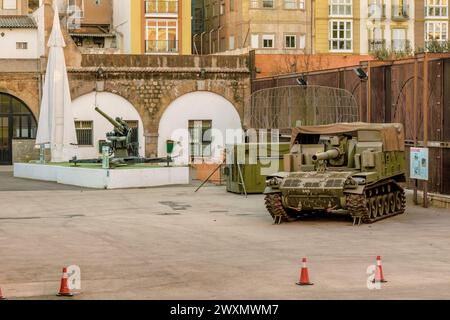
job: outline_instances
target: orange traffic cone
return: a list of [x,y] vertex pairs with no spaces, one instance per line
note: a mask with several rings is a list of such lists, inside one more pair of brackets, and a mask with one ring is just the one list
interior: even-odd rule
[[6,300],[6,299],[3,295],[1,287],[0,288],[0,300]]
[[384,278],[382,267],[381,258],[380,256],[377,256],[377,263],[375,273],[375,277],[373,281],[371,282],[376,283],[385,283],[387,282]]
[[61,284],[59,292],[57,296],[69,296],[69,297],[73,296],[68,286],[68,278],[67,269],[65,266],[63,269],[63,275],[61,280]]
[[302,267],[301,271],[300,280],[296,285],[303,286],[313,285],[314,284],[310,282],[309,278],[309,274],[307,266],[307,260],[308,259],[304,258],[302,260]]

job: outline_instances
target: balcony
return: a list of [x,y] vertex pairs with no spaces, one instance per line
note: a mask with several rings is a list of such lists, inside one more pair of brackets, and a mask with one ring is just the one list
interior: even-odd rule
[[171,54],[180,52],[179,51],[178,46],[178,40],[147,40],[145,43],[145,53],[156,53],[160,54],[169,53]]
[[386,47],[386,41],[383,39],[370,39],[368,42],[368,48],[369,52],[373,52],[387,48]]
[[392,20],[401,21],[408,20],[409,18],[409,5],[397,6],[399,5],[393,5],[392,8]]
[[146,1],[145,2],[145,14],[148,16],[176,16],[178,13],[178,0],[148,0]]
[[391,43],[391,50],[395,52],[403,52],[407,51],[411,49],[410,42],[409,40],[405,39],[393,39]]
[[377,19],[385,19],[386,17],[386,4],[372,3],[368,5],[368,18],[376,20]]
[[424,14],[426,18],[448,18],[448,6],[425,6],[425,10]]

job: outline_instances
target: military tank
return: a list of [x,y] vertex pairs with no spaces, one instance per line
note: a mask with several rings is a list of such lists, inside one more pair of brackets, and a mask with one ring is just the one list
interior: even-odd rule
[[292,172],[280,172],[267,177],[266,181],[265,198],[266,206],[273,219],[275,224],[296,220],[304,216],[318,213],[341,214],[352,216],[354,224],[364,223],[368,224],[397,215],[405,213],[406,205],[405,191],[400,184],[406,180],[405,171],[405,156],[404,129],[402,124],[339,123],[319,126],[305,126],[293,129],[291,143],[291,157],[295,156],[298,163]]

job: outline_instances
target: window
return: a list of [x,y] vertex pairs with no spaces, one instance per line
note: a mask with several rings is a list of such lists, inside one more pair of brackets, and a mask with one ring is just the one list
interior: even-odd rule
[[211,131],[212,127],[212,120],[190,120],[189,123],[190,155],[192,161],[194,158],[209,157],[212,155],[211,151],[212,137]]
[[287,9],[299,9],[304,10],[305,8],[305,0],[284,0],[284,8]]
[[251,37],[251,46],[254,50],[255,49],[259,48],[259,35],[257,34],[252,34]]
[[407,46],[406,31],[406,29],[392,29],[392,50],[395,51],[402,51],[406,50]]
[[275,36],[273,35],[263,35],[262,38],[263,44],[263,48],[274,48],[274,42]]
[[306,47],[306,35],[302,34],[304,35],[300,35],[299,38],[299,48],[301,49],[305,49]]
[[262,7],[265,8],[274,8],[274,0],[263,0],[262,3]]
[[261,0],[251,0],[250,5],[251,8],[259,8],[259,1]]
[[329,15],[332,16],[352,16],[352,0],[329,0]]
[[16,42],[16,49],[19,50],[27,50],[28,48],[28,43],[26,42]]
[[296,36],[294,35],[285,35],[285,48],[289,49],[296,48]]
[[[12,125],[12,138],[19,139],[34,139],[36,136],[37,127],[36,122],[32,114],[24,103],[17,99],[7,94],[0,93],[0,116],[1,114],[10,128]],[[12,121],[10,126],[8,121]],[[8,133],[6,131],[5,137]],[[7,119],[10,117],[11,120]]]
[[147,19],[146,24],[146,53],[167,52],[178,52],[178,37],[177,20],[161,19]]
[[284,8],[287,9],[297,9],[297,0],[284,0]]
[[230,36],[229,39],[229,50],[234,50],[235,48],[235,38],[234,36]]
[[93,122],[91,121],[75,121],[75,125],[76,133],[78,144],[80,146],[93,146]]
[[448,41],[448,22],[426,22],[425,27],[425,40],[427,43],[432,42],[438,42],[442,43]]
[[135,120],[125,120],[125,121],[132,130],[131,139],[131,143],[133,147],[132,146],[133,149],[130,155],[133,156],[139,156],[139,134],[138,136],[139,121]]
[[3,0],[3,9],[8,10],[16,10],[17,8],[17,0]]
[[220,15],[224,15],[225,13],[225,3],[221,3],[220,6]]
[[331,20],[330,22],[329,46],[329,50],[331,51],[352,52],[352,21],[344,20]]
[[234,10],[234,0],[230,0],[229,4],[230,8],[230,12],[233,12]]
[[146,14],[151,14],[149,15],[158,14],[158,15],[165,14],[165,15],[172,14],[177,14],[178,12],[178,0],[146,0],[145,2],[145,6]]
[[448,0],[426,0],[425,15],[428,17],[447,17],[448,15]]

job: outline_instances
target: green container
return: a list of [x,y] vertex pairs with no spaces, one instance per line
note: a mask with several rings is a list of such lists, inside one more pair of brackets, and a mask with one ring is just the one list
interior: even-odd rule
[[[240,178],[238,165],[240,166],[246,190],[248,194],[260,194],[264,192],[266,185],[266,176],[284,170],[284,155],[290,153],[290,143],[271,144],[267,144],[267,150],[266,154],[261,154],[261,144],[252,143],[254,144],[238,144],[227,147],[227,159],[234,159],[233,164],[226,164],[224,171],[225,178],[228,192],[241,194],[245,192]],[[238,148],[240,148],[241,154],[245,154],[245,161],[241,160],[239,165],[237,160]],[[275,154],[276,145],[278,148],[278,154]],[[257,152],[254,151],[256,147]]]
[[172,153],[174,149],[175,142],[172,140],[167,140],[166,143],[167,150],[167,154],[172,154]]

